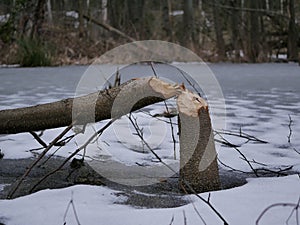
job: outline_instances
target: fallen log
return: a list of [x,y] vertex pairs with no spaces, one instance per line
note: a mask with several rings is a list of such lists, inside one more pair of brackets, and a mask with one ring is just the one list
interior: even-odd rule
[[[119,86],[80,97],[74,98],[70,98],[55,102],[22,108],[2,110],[0,112],[0,134],[11,134],[49,129],[67,126],[73,123],[83,125],[88,123],[97,122],[103,120],[112,118],[111,112],[115,100],[117,96],[119,106],[114,112],[114,116],[117,117],[124,115],[130,112],[172,97],[178,94],[179,86],[169,84],[159,80],[160,79],[148,77],[149,78],[142,78],[129,81]],[[133,99],[132,96],[146,96],[137,102],[136,102],[131,109],[128,109],[129,102]]]

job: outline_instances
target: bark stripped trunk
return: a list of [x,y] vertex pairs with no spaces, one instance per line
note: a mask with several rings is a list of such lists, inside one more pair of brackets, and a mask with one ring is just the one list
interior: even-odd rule
[[216,190],[220,190],[220,184],[217,160],[217,156],[214,143],[214,139],[212,131],[211,122],[207,103],[201,98],[199,96],[188,91],[186,91],[179,95],[177,100],[180,122],[180,174],[179,178],[181,187],[192,192],[190,188],[197,192],[203,192]]

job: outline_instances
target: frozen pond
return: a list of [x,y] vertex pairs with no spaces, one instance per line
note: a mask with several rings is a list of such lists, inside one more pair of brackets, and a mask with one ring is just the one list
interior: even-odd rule
[[[253,166],[258,168],[262,165],[274,169],[283,169],[289,166],[295,171],[300,171],[300,125],[300,67],[296,64],[225,64],[210,64],[209,66],[215,75],[222,89],[225,99],[227,112],[226,129],[235,132],[242,131],[268,142],[267,144],[249,142],[245,144],[246,140],[229,135],[225,137],[232,143],[237,144],[249,160],[253,161]],[[87,68],[83,66],[68,66],[66,67],[44,68],[0,68],[0,75],[1,82],[0,91],[0,109],[21,107],[54,101],[73,96],[78,82]],[[4,153],[6,158],[17,158],[28,157],[32,154],[27,151],[37,145],[30,135],[20,134],[0,137],[0,147]],[[217,148],[220,162],[226,164],[225,168],[233,168],[238,170],[249,171],[249,166],[241,159],[239,152],[217,143]],[[151,67],[139,66],[144,76],[153,74]],[[167,74],[171,71],[158,64],[156,68],[158,74]],[[289,127],[289,115],[292,120],[290,143],[288,143]],[[45,137],[50,141],[57,133],[52,133]],[[28,149],[20,153],[20,144]],[[152,158],[142,156],[138,160],[149,160]],[[138,76],[133,72],[129,70],[125,73],[131,73],[132,77]],[[170,156],[162,151],[163,156],[168,160]],[[133,152],[132,159],[135,164],[136,157]],[[192,69],[196,65],[191,64],[186,66]],[[103,137],[109,139],[110,135]],[[120,160],[131,160],[126,158]]]
[[[259,170],[261,176],[265,171],[267,176],[276,176],[280,173],[300,173],[300,167],[300,100],[300,67],[296,64],[209,64],[223,91],[227,107],[226,129],[232,132],[251,135],[268,143],[263,143],[227,134],[221,129],[223,139],[215,132],[215,139],[221,141],[227,140],[236,145],[237,150],[216,141],[220,168],[220,177],[224,179],[224,174],[231,174],[227,182],[233,182],[237,175],[253,177],[249,163],[254,168]],[[33,194],[11,200],[0,200],[0,224],[62,224],[64,220],[69,224],[79,224],[76,220],[73,212],[68,211],[72,199],[74,213],[76,208],[81,224],[98,224],[102,220],[106,224],[177,224],[223,224],[207,205],[193,195],[181,197],[185,205],[170,205],[166,208],[161,208],[164,202],[172,203],[174,196],[169,194],[165,195],[150,186],[143,186],[139,189],[133,186],[133,191],[121,189],[116,190],[112,187],[85,185],[75,185],[67,188],[43,190]],[[200,194],[205,199],[210,199],[210,202],[230,224],[254,224],[264,210],[272,204],[283,203],[292,203],[293,207],[276,207],[264,215],[260,224],[298,224],[299,218],[296,208],[297,203],[299,207],[299,176],[291,175],[284,177],[271,177],[248,179],[247,184],[235,188]],[[0,68],[0,109],[21,107],[50,102],[74,96],[77,84],[87,68],[83,66],[69,66],[54,68]],[[143,150],[140,140],[135,140],[131,134],[135,132],[126,130],[127,125],[126,116],[118,121],[116,128],[125,139],[116,139],[115,132],[111,127],[95,142],[100,147],[95,150],[87,148],[86,161],[93,160],[106,163],[111,159],[124,164],[131,169],[135,165],[138,169],[157,164],[152,154]],[[4,154],[4,159],[0,163],[6,170],[0,170],[0,192],[12,182],[2,178],[9,175],[20,176],[30,160],[38,151],[29,151],[40,146],[28,132],[19,134],[0,136],[0,148]],[[159,103],[149,107],[142,112],[134,113],[145,135],[153,137],[147,140],[151,146],[156,144],[162,136],[164,141],[153,150],[167,163],[178,163],[178,157],[174,160],[173,143],[169,124],[164,135],[159,135],[167,123],[160,120],[155,122],[147,113],[153,114],[163,112],[165,104]],[[54,147],[50,154],[57,150],[56,155],[66,157],[80,145],[80,139],[69,143],[61,149]],[[160,65],[155,65],[156,73],[168,76],[172,71],[172,78],[179,79],[174,70]],[[42,139],[49,144],[63,128],[44,131]],[[135,195],[147,208],[138,208],[129,199]],[[151,68],[139,65],[137,71],[142,71],[145,76],[153,74]],[[149,200],[158,199],[159,205],[150,210]],[[197,67],[193,64],[185,64],[185,68],[195,72]],[[211,99],[204,95],[218,107],[219,99]],[[128,69],[126,73],[136,77],[135,71]],[[170,185],[170,183],[159,180],[158,184]],[[111,155],[103,153],[106,146]],[[241,152],[248,159],[248,164],[242,157]],[[44,167],[40,167],[42,174],[46,172]],[[96,126],[101,126],[107,122],[103,121]],[[18,161],[5,159],[23,159]],[[108,170],[117,169],[108,166]],[[177,126],[173,127],[176,135]],[[290,117],[292,121],[289,132]],[[173,117],[174,124],[178,121]],[[156,132],[151,135],[151,129]],[[290,143],[287,141],[290,133]],[[124,172],[125,176],[132,174]],[[176,147],[178,156],[178,142]],[[231,170],[244,172],[231,172]]]

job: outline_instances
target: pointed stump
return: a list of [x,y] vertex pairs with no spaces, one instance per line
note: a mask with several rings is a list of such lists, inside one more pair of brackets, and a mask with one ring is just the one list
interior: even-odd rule
[[180,169],[179,176],[180,188],[185,191],[198,193],[203,192],[212,191],[220,189],[220,184],[216,150],[215,149],[214,140],[208,106],[204,99],[189,91],[185,90],[178,96],[177,100],[180,122]]

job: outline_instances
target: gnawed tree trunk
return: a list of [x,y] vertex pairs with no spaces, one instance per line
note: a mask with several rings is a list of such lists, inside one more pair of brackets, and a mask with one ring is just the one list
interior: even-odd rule
[[[175,92],[170,96],[163,96],[160,92],[154,91],[161,85],[165,85],[164,89],[177,90],[173,88],[173,86],[164,82],[156,82],[157,78],[142,78],[140,79],[132,80],[117,87],[94,93],[74,99],[74,98],[65,99],[60,101],[23,108],[4,110],[0,111],[0,134],[11,134],[25,132],[42,130],[60,127],[68,126],[73,123],[73,118],[76,118],[76,124],[80,124],[83,125],[87,123],[95,122],[111,118],[111,111],[116,97],[125,101],[118,101],[119,104],[124,104],[124,108],[120,105],[118,108],[119,111],[115,111],[115,116],[121,116],[130,112],[125,107],[131,99],[129,96],[143,96],[146,94],[147,96],[134,104],[131,111],[134,111],[141,108],[163,100],[164,99],[173,97],[177,94]],[[122,89],[122,95],[127,96],[127,97],[122,98],[119,94]],[[73,103],[75,103],[77,107],[73,108]],[[90,112],[94,112],[92,116]]]
[[217,156],[214,143],[214,139],[212,131],[211,122],[207,103],[201,98],[199,96],[188,91],[186,91],[179,95],[177,100],[180,122],[180,187],[191,192],[191,187],[193,191],[202,192],[216,190],[220,189],[220,184],[217,160]]
[[166,99],[177,96],[177,102],[181,126],[180,133],[180,181],[185,189],[191,192],[200,192],[216,190],[220,188],[218,169],[216,158],[216,154],[209,113],[207,103],[199,96],[185,89],[184,87],[170,84],[153,77],[146,77],[129,81],[117,87],[76,98],[71,98],[52,103],[23,108],[4,110],[0,111],[0,134],[8,134],[41,130],[65,126],[72,124],[85,124],[112,118],[118,118],[130,112]]

